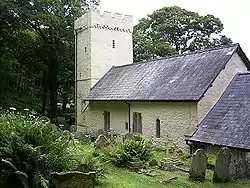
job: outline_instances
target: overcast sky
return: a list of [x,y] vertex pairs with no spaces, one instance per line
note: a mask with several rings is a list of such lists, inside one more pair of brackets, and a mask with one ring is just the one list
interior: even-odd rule
[[109,11],[113,13],[118,12],[116,13],[128,14],[133,15],[133,20],[135,25],[139,19],[144,18],[155,10],[161,8],[165,6],[174,6],[176,5],[187,10],[198,12],[201,15],[211,14],[220,19],[224,26],[223,34],[232,39],[234,43],[239,43],[248,57],[250,59],[250,0],[187,0],[101,0],[101,10]]

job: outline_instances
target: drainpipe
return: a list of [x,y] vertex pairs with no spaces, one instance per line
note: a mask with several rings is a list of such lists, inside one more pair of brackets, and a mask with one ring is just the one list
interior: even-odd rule
[[75,125],[77,128],[77,46],[78,34],[77,30],[75,30]]
[[131,127],[130,116],[131,112],[130,114],[131,108],[131,104],[127,102],[125,103],[128,104],[128,125],[129,133],[131,133]]

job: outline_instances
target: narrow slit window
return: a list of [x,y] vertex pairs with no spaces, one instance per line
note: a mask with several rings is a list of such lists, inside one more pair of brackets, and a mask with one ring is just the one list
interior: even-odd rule
[[115,40],[112,40],[112,48],[115,48]]
[[84,51],[87,52],[87,47],[85,45]]
[[161,133],[160,126],[160,121],[157,117],[156,122],[156,137],[159,138],[160,138],[160,131]]
[[104,111],[104,131],[106,131],[110,129],[110,112],[106,111]]
[[125,130],[128,130],[128,122],[125,122]]

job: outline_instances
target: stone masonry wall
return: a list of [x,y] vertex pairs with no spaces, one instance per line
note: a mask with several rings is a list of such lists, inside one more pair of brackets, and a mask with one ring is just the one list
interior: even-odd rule
[[206,92],[204,97],[199,101],[198,106],[198,117],[199,123],[211,109],[215,104],[223,93],[233,78],[237,73],[243,73],[247,72],[247,69],[245,65],[237,53],[235,53],[229,61],[226,66],[217,77],[210,88]]
[[99,10],[90,10],[81,17],[76,20],[74,25],[76,46],[75,47],[76,60],[75,64],[76,94],[76,124],[80,126],[86,126],[86,120],[88,112],[88,102],[84,102],[84,98],[88,95],[91,87],[93,87],[96,82],[101,79],[112,66],[117,66],[132,63],[133,59],[132,34],[133,27],[132,20],[132,16],[128,15],[122,15],[117,13],[113,15],[109,12],[105,12],[101,15]]
[[[189,147],[185,143],[185,135],[190,134],[190,130],[194,129],[197,123],[197,102],[131,102],[131,114],[130,118],[131,126],[131,131],[133,124],[133,112],[137,112],[141,113],[142,117],[142,134],[151,139],[152,138],[157,141],[165,142],[169,141],[173,141],[180,147],[185,150]],[[115,130],[118,134],[125,134],[129,132],[125,128],[125,122],[128,122],[128,105],[124,102],[90,102],[89,107],[89,111],[88,115],[89,119],[87,120],[88,128],[88,132],[94,132],[98,130],[104,128],[104,111],[110,111],[110,118],[111,128]],[[161,134],[160,138],[156,138],[156,121],[157,117],[160,120]]]

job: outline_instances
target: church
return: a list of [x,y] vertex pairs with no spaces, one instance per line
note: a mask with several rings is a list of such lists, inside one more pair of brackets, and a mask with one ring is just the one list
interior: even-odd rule
[[185,150],[189,147],[186,143],[186,139],[191,138],[197,130],[197,127],[207,115],[223,94],[226,89],[237,74],[249,73],[250,67],[250,62],[241,48],[239,44],[235,44],[178,55],[146,61],[133,63],[133,56],[132,35],[133,29],[132,16],[128,15],[122,15],[117,13],[113,15],[109,12],[104,12],[101,15],[99,10],[90,10],[75,21],[75,64],[76,122],[78,131],[87,132],[91,134],[96,134],[99,129],[106,131],[112,128],[118,134],[124,134],[131,132],[141,134],[157,142],[165,142],[172,141],[178,145],[181,149]]

